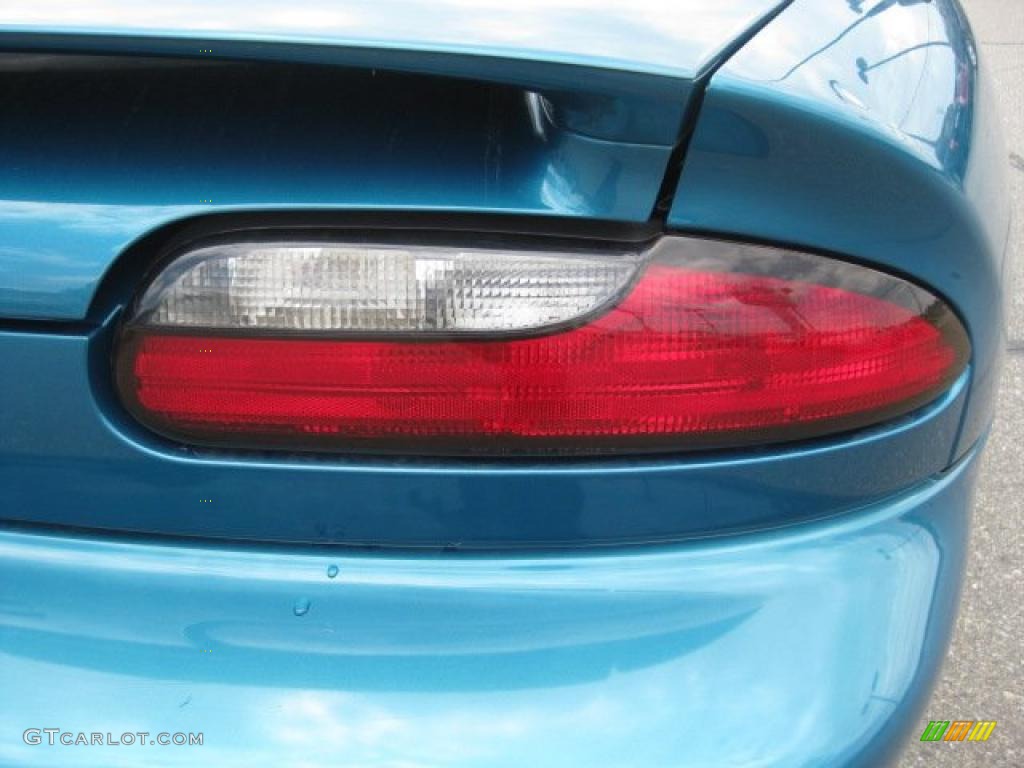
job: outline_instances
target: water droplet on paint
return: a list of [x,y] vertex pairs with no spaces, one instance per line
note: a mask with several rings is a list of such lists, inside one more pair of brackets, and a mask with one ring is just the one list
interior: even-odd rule
[[339,569],[337,565],[331,564],[333,565],[328,566],[327,570],[327,574],[328,578],[334,578],[338,575]]
[[301,598],[295,602],[293,609],[294,614],[297,616],[304,616],[309,611],[311,604],[309,599]]

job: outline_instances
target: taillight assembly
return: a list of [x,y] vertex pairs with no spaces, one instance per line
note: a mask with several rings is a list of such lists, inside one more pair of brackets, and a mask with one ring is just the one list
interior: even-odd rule
[[911,412],[946,391],[966,366],[970,348],[963,326],[944,302],[908,281],[861,266],[789,250],[668,236],[636,249],[603,250],[563,244],[473,245],[353,240],[288,240],[210,244],[182,254],[158,274],[135,304],[123,328],[116,356],[117,385],[128,410],[157,433],[191,444],[298,450],[456,455],[629,453],[757,444],[820,437],[873,424]]

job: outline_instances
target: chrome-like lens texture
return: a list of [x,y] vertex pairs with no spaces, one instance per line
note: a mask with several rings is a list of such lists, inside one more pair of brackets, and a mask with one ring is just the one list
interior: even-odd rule
[[641,260],[636,254],[592,255],[551,251],[517,252],[497,249],[427,246],[291,243],[213,245],[194,251],[171,267],[146,292],[139,305],[138,320],[145,325],[233,330],[248,329],[334,333],[361,332],[386,334],[430,331],[447,333],[532,331],[585,317],[617,298],[630,282]]

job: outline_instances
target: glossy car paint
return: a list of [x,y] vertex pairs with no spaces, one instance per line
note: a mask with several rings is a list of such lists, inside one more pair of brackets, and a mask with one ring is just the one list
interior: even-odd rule
[[660,0],[637,0],[627,5],[613,0],[525,0],[521,2],[438,0],[427,5],[413,0],[396,0],[340,5],[332,0],[307,0],[297,10],[274,0],[223,0],[214,4],[197,0],[169,0],[158,5],[142,0],[108,0],[86,5],[69,0],[38,0],[3,8],[0,29],[20,34],[25,44],[33,44],[28,35],[68,35],[68,46],[92,45],[103,51],[141,39],[181,41],[179,51],[188,54],[212,41],[215,53],[232,52],[238,42],[263,56],[274,56],[273,45],[291,43],[335,48],[337,56],[352,48],[378,51],[390,66],[397,56],[438,53],[449,57],[445,74],[467,74],[461,65],[478,72],[481,58],[507,58],[533,68],[539,62],[690,79],[711,65],[729,44],[782,4],[782,0],[737,0],[717,5],[699,0],[677,0],[668,6]]
[[370,457],[316,458],[189,450],[162,440],[133,422],[120,408],[112,391],[102,329],[88,339],[76,334],[0,333],[0,357],[20,361],[18,375],[3,378],[0,394],[8,405],[0,415],[0,484],[4,486],[8,520],[232,539],[467,548],[566,546],[675,540],[823,517],[846,511],[906,488],[948,467],[961,417],[966,376],[940,401],[896,425],[790,448],[680,457],[633,457],[584,461],[522,460],[514,463]]
[[927,2],[884,0],[857,11],[848,3],[797,0],[713,76],[708,88],[669,221],[671,225],[688,230],[731,233],[833,251],[910,273],[942,292],[962,312],[974,349],[972,392],[958,451],[966,451],[990,422],[1004,339],[1000,288],[1009,224],[1009,200],[1003,178],[1005,153],[988,80],[978,68],[977,50],[960,6],[953,0]]
[[[858,4],[796,0],[711,78],[669,221],[670,227],[800,244],[906,273],[950,299],[972,333],[973,367],[946,398],[904,421],[821,443],[697,457],[530,464],[300,460],[271,455],[203,454],[159,441],[126,418],[110,392],[106,360],[121,295],[112,289],[99,316],[86,313],[102,273],[128,245],[162,223],[209,207],[136,208],[123,193],[90,210],[87,200],[32,200],[0,223],[19,240],[16,258],[46,306],[36,316],[75,322],[8,322],[0,335],[3,357],[18,366],[0,378],[2,517],[10,521],[0,538],[0,718],[7,733],[52,723],[73,731],[204,730],[205,747],[83,749],[0,744],[0,762],[11,765],[145,763],[293,764],[412,765],[883,765],[913,729],[945,650],[956,609],[979,441],[991,416],[990,382],[997,367],[998,279],[1006,221],[991,108],[963,16],[951,1]],[[873,70],[874,52],[942,40],[967,68],[924,67],[917,57],[943,45],[914,49]],[[915,97],[880,79],[887,67],[910,65],[925,78]],[[61,258],[68,272],[86,262],[65,303],[34,273],[59,277]],[[895,118],[914,104],[918,122],[940,133],[912,131],[934,142],[931,157]],[[394,544],[431,543],[428,553],[339,547],[379,542],[383,530]],[[78,251],[78,232],[100,231],[92,247]],[[600,216],[597,206],[553,215]],[[103,36],[90,33],[79,45],[96,50]],[[155,530],[204,540],[149,538]],[[856,112],[834,90],[860,99]],[[468,210],[494,211],[476,200]]]
[[[399,0],[339,8],[335,2],[303,3],[301,11],[273,2],[130,1],[86,4],[70,2],[19,3],[0,12],[0,50],[40,53],[68,52],[123,53],[224,60],[301,62],[485,79],[540,91],[555,104],[556,121],[524,166],[480,168],[470,180],[446,165],[423,164],[434,152],[429,135],[390,158],[366,157],[369,140],[350,119],[335,121],[336,135],[297,185],[293,166],[260,157],[264,173],[220,175],[236,148],[213,139],[251,131],[241,115],[196,137],[191,154],[212,141],[210,158],[163,152],[160,136],[136,168],[131,155],[109,162],[120,147],[139,141],[131,115],[103,126],[91,121],[48,121],[59,133],[50,147],[76,148],[73,156],[31,154],[49,144],[40,136],[26,146],[23,130],[4,137],[2,157],[10,169],[27,169],[0,178],[0,222],[6,237],[0,253],[0,317],[82,319],[101,276],[129,245],[161,224],[197,214],[254,208],[467,210],[645,221],[649,219],[688,105],[692,84],[750,29],[781,5],[781,0],[746,0],[716,6],[699,0],[674,3],[670,15],[660,2],[526,2],[514,4],[447,2],[424,4]],[[377,127],[378,137],[406,133],[407,123]],[[488,175],[504,173],[509,184],[488,184]],[[35,166],[52,164],[58,179],[50,179]],[[196,74],[189,84],[202,90],[205,77]]]
[[[913,491],[838,520],[726,540],[655,550],[616,550],[601,554],[471,558],[356,555],[320,550],[231,549],[0,533],[0,582],[3,588],[0,658],[4,684],[2,764],[89,766],[124,764],[253,766],[674,766],[880,766],[894,754],[916,719],[944,651],[957,601],[975,465],[974,456]],[[27,726],[106,732],[204,732],[204,746],[27,747],[15,737]]]
[[[475,212],[648,221],[672,151],[673,137],[660,144],[596,138],[538,116],[539,128],[532,126],[525,92],[508,87],[494,94],[481,93],[461,81],[372,73],[357,75],[341,67],[243,62],[208,62],[196,59],[56,57],[41,53],[0,55],[0,76],[7,117],[0,125],[0,223],[5,236],[0,252],[0,317],[83,321],[102,280],[121,255],[156,229],[203,214],[264,210]],[[684,81],[670,81],[677,86],[633,112],[614,98],[573,90],[564,100],[595,98],[595,114],[624,114],[625,124],[667,104],[675,106],[674,138],[685,102]]]

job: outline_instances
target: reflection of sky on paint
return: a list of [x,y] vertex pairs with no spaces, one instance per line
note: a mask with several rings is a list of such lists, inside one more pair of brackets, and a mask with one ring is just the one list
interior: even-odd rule
[[57,316],[76,317],[84,314],[94,287],[116,255],[138,237],[150,229],[199,208],[195,206],[135,206],[0,200],[0,229],[3,233],[0,252],[0,312],[10,316],[46,316],[57,312]]
[[80,233],[120,236],[131,236],[156,223],[203,209],[199,206],[159,206],[47,202],[11,200],[0,200],[0,225],[6,228],[20,226],[54,228]]
[[368,0],[340,3],[335,0],[311,0],[287,5],[276,0],[238,0],[215,2],[204,0],[173,0],[161,3],[148,0],[38,0],[32,3],[17,3],[0,11],[0,26],[159,32],[168,34],[225,33],[232,37],[258,36],[271,39],[334,40],[363,45],[375,43],[432,50],[483,50],[498,54],[600,64],[618,63],[629,69],[691,75],[709,56],[777,4],[779,0],[735,0],[715,3],[704,0],[474,0]]
[[[728,75],[767,85],[802,99],[839,105],[855,119],[865,110],[898,142],[932,164],[936,164],[936,143],[942,141],[946,111],[934,105],[948,105],[954,102],[957,60],[953,49],[946,44],[944,13],[950,12],[942,3],[889,4],[873,17],[865,14],[887,0],[874,0],[864,5],[864,13],[858,14],[839,0],[803,0],[760,33],[754,45],[747,46],[727,64]],[[837,12],[837,7],[847,8],[848,14]]]
[[[19,692],[19,710],[0,712],[0,728],[11,734],[45,722],[88,731],[205,731],[203,752],[184,747],[146,752],[148,765],[214,764],[228,766],[516,766],[562,765],[568,753],[580,764],[670,765],[684,755],[688,766],[738,765],[791,765],[794,755],[831,754],[879,729],[918,671],[940,560],[939,544],[924,527],[864,512],[840,525],[646,555],[450,559],[361,557],[129,545],[111,542],[66,542],[61,545],[0,534],[0,583],[23,585],[0,595],[0,627],[8,630],[0,654],[6,689]],[[632,626],[634,649],[660,643],[663,654],[653,661],[608,667],[600,643],[612,622],[593,620],[626,608],[658,607]],[[698,621],[733,603],[757,606],[738,623],[710,637],[671,633],[673,600]],[[213,641],[214,652],[198,677],[178,667],[195,636],[189,629],[204,614],[237,630]],[[54,644],[20,648],[17,639],[25,629],[67,633],[68,644],[116,638],[106,658],[45,651]],[[137,753],[116,747],[63,750],[62,765],[127,764]],[[392,675],[353,686],[351,672],[369,664],[395,664],[411,655],[428,679]],[[315,623],[331,626],[333,640],[309,652],[297,630],[291,656],[283,656],[275,634]],[[52,752],[0,742],[0,763],[50,764]],[[372,660],[351,649],[351,638],[365,631],[389,638],[388,657]],[[56,610],[32,594],[46,590],[49,578],[94,596],[88,602],[59,597]],[[286,610],[293,594],[310,595],[313,607],[301,620]],[[275,671],[283,666],[316,684],[291,686]],[[525,657],[535,673],[527,685],[515,677]],[[132,607],[118,614],[102,602],[103,595]],[[596,671],[590,678],[568,675],[565,664]],[[39,681],[61,680],[59,699]],[[336,581],[324,577],[329,562],[341,568]],[[144,658],[157,677],[137,672]],[[498,624],[503,631],[500,648],[492,644]],[[378,598],[352,601],[362,589]],[[501,623],[517,604],[516,621]],[[917,498],[898,503],[909,511]]]

